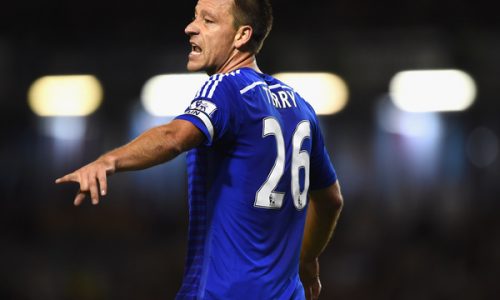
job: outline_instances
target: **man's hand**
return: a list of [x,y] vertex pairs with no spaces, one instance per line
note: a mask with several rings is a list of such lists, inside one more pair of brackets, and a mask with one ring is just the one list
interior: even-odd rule
[[115,170],[114,164],[109,159],[101,158],[79,169],[60,178],[56,179],[55,183],[57,184],[71,182],[75,182],[79,184],[79,190],[74,200],[74,205],[79,206],[85,198],[88,193],[91,196],[92,204],[97,205],[99,202],[99,196],[105,196],[107,192],[107,176],[113,174]]
[[317,258],[312,261],[308,262],[300,262],[300,277],[305,291],[305,295],[307,300],[314,300],[318,299],[322,288],[319,276],[319,263]]
[[81,204],[87,194],[90,194],[93,205],[99,204],[99,196],[104,196],[107,192],[107,176],[116,172],[145,169],[171,160],[181,153],[189,150],[201,144],[205,139],[204,133],[192,123],[184,120],[174,120],[167,124],[151,128],[132,141],[125,145],[115,149],[105,154],[95,161],[79,169],[56,180],[57,184],[61,183],[72,182],[79,183],[80,187],[73,203],[77,206]]

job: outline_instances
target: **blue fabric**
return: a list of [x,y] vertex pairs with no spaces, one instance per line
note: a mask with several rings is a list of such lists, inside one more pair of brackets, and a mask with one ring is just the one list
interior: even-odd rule
[[[190,213],[188,254],[182,287],[176,299],[304,299],[303,289],[298,276],[298,266],[307,206],[301,207],[307,199],[298,198],[299,208],[292,197],[293,139],[301,122],[309,123],[310,135],[300,140],[299,150],[308,153],[310,161],[309,189],[319,189],[329,186],[337,180],[334,168],[327,154],[317,119],[312,107],[291,88],[269,75],[258,73],[248,67],[226,74],[217,74],[210,77],[197,94],[186,113],[177,117],[191,122],[206,135],[205,144],[189,152],[187,156],[189,207]],[[274,192],[284,194],[281,207],[276,206],[274,196],[269,196],[269,207],[256,206],[256,193],[262,189],[264,182],[271,181],[271,170],[277,165],[278,153],[277,133],[264,135],[264,119],[272,118],[281,128],[284,144],[284,168]],[[298,169],[300,192],[306,188],[306,172],[304,167]]]

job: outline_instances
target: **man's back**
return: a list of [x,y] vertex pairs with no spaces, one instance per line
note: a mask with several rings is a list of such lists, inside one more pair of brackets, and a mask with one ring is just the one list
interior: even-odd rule
[[[202,71],[214,75],[207,81],[184,114],[171,122],[149,129],[127,144],[106,153],[94,161],[56,180],[56,183],[76,182],[80,186],[73,203],[79,206],[89,194],[93,204],[98,205],[99,198],[107,194],[107,177],[117,172],[143,169],[169,161],[181,153],[191,150],[188,156],[190,221],[189,228],[189,245],[183,284],[176,298],[183,299],[298,299],[318,297],[321,289],[318,258],[331,238],[343,203],[335,172],[326,152],[316,118],[312,108],[288,87],[269,76],[261,74],[255,59],[272,27],[272,10],[269,0],[197,0],[194,17],[185,29],[191,47],[186,68],[192,72]],[[298,277],[299,255],[301,277],[304,287]],[[308,187],[312,203],[308,206]],[[311,207],[306,217],[306,206]]]
[[270,76],[256,72],[248,67],[225,74],[213,75],[200,90],[186,113],[178,118],[190,121],[206,135],[206,144],[191,151],[188,156],[190,220],[189,231],[189,248],[183,285],[177,298],[218,299],[303,299],[303,290],[298,275],[298,263],[305,219],[309,181],[315,185],[310,188],[323,188],[335,182],[336,176],[326,154],[314,111],[302,98],[289,87]]

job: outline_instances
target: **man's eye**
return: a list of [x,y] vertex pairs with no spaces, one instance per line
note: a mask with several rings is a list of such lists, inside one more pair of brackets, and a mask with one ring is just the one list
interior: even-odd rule
[[204,21],[206,23],[213,23],[213,20],[205,18]]

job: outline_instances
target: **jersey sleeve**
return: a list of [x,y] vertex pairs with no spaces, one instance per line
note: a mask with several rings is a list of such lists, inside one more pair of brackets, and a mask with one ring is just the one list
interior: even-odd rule
[[328,187],[329,186],[337,181],[337,175],[324,144],[323,136],[315,113],[313,116],[313,122],[311,127],[312,139],[312,145],[310,161],[310,190],[316,190]]
[[210,146],[218,139],[219,139],[228,131],[229,127],[231,111],[230,110],[231,89],[227,79],[223,81],[225,75],[214,75],[208,79],[197,93],[189,106],[184,113],[176,117],[176,119],[182,119],[190,122],[198,128],[205,136],[205,145]]

